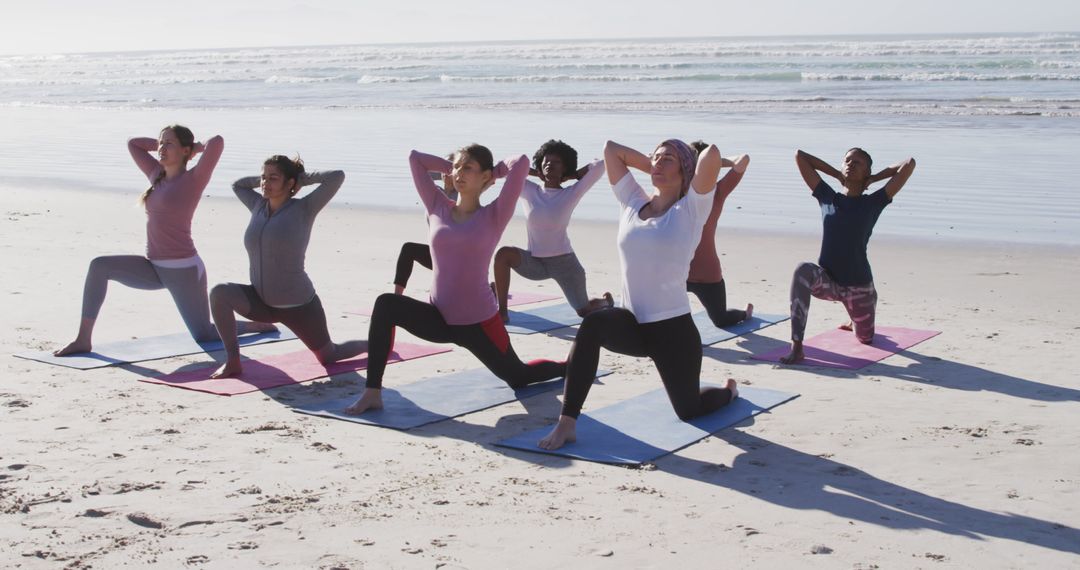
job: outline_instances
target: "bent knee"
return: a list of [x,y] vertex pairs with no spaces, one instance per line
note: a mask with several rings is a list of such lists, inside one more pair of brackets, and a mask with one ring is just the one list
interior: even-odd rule
[[391,305],[399,300],[400,300],[401,296],[393,293],[384,293],[379,295],[376,299],[374,306],[376,308],[381,306],[385,307]]
[[606,310],[600,310],[587,313],[579,326],[576,338],[580,339],[601,340],[613,326],[615,322],[614,317],[614,311]]
[[110,256],[99,256],[92,259],[88,267],[88,273],[97,274],[107,273],[110,265]]
[[219,283],[212,287],[209,293],[209,298],[212,303],[217,302],[219,303],[227,300],[231,294],[233,289],[233,285],[229,283]]
[[699,411],[697,406],[692,407],[686,406],[676,406],[674,410],[678,418],[682,421],[687,422],[699,416]]
[[492,370],[496,377],[501,380],[514,390],[518,390],[526,386],[530,383],[519,374],[509,373],[504,371],[502,372]]
[[518,248],[510,246],[503,246],[496,252],[495,259],[495,263],[512,264],[519,258],[519,252]]

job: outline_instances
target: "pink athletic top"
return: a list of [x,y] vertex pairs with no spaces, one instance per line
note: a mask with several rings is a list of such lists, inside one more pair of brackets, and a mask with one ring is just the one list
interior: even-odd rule
[[712,207],[703,229],[701,238],[691,262],[687,281],[698,283],[718,283],[723,279],[721,266],[716,248],[715,237],[719,218],[726,198],[740,181],[744,173],[732,169],[716,184]]
[[545,258],[572,253],[573,251],[567,231],[570,219],[575,208],[583,196],[599,179],[605,172],[603,159],[590,164],[588,171],[582,178],[568,188],[542,188],[533,182],[526,182],[521,197],[524,204],[529,252],[535,257]]
[[222,136],[215,136],[208,140],[195,166],[170,180],[163,179],[153,184],[164,168],[152,154],[157,148],[158,140],[147,138],[133,138],[128,141],[128,149],[136,164],[154,186],[145,204],[147,216],[147,258],[151,260],[165,260],[189,258],[198,255],[191,236],[191,223],[196,208],[224,149],[224,142]]
[[433,281],[430,300],[449,325],[467,325],[483,322],[497,313],[498,306],[496,298],[490,287],[489,270],[495,249],[512,216],[529,170],[529,161],[525,155],[503,162],[509,171],[498,197],[472,214],[468,220],[459,223],[453,220],[452,213],[455,202],[446,197],[427,173],[432,172],[449,173],[452,164],[445,159],[413,150],[410,156],[410,164],[415,186],[428,214],[429,235],[433,264]]

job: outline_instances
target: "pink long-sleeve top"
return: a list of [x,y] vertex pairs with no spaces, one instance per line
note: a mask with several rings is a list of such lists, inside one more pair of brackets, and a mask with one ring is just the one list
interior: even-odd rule
[[440,157],[413,151],[410,156],[410,165],[415,186],[428,214],[429,238],[433,263],[433,281],[430,300],[449,325],[467,325],[483,322],[497,313],[498,303],[490,287],[489,269],[495,249],[512,216],[528,174],[529,162],[525,155],[503,162],[509,170],[498,197],[475,212],[465,222],[454,222],[452,212],[455,202],[446,197],[429,176],[429,172],[449,173],[452,163]]
[[718,283],[723,279],[722,270],[716,247],[716,233],[719,219],[726,199],[741,180],[744,173],[732,170],[721,179],[716,186],[712,206],[704,227],[701,238],[690,265],[688,281],[698,283]]
[[205,143],[205,147],[195,166],[169,180],[157,178],[163,173],[163,167],[152,153],[157,150],[158,142],[150,138],[133,138],[128,141],[129,152],[137,165],[154,187],[145,203],[147,218],[146,230],[147,240],[146,256],[151,260],[185,259],[198,255],[191,234],[191,222],[203,192],[208,184],[224,148],[224,142],[222,136],[214,136]]

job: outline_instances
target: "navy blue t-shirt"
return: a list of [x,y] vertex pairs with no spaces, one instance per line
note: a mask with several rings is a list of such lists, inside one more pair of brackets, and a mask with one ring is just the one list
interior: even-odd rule
[[818,263],[836,283],[846,286],[865,285],[873,281],[871,269],[867,256],[867,245],[875,224],[883,210],[891,201],[884,189],[857,197],[849,197],[833,190],[825,181],[821,181],[813,191],[813,195],[818,201],[822,212],[823,236]]

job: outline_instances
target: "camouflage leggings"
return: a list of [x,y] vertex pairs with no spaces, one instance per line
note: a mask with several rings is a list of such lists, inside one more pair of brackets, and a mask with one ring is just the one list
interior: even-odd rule
[[790,295],[791,301],[790,311],[793,341],[802,341],[806,327],[811,296],[821,299],[842,302],[850,317],[857,337],[861,342],[868,343],[872,341],[874,334],[875,313],[877,294],[873,282],[865,285],[847,286],[836,284],[823,268],[813,263],[803,262],[797,267],[793,276]]

